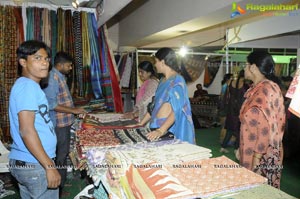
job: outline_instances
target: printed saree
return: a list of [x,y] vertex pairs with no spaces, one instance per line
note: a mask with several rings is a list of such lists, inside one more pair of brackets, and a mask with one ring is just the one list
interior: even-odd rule
[[165,122],[167,118],[157,118],[156,116],[159,111],[160,107],[165,103],[170,103],[175,116],[175,121],[173,125],[167,130],[173,133],[177,139],[188,142],[194,144],[195,142],[195,135],[191,112],[191,108],[188,96],[186,84],[182,76],[177,75],[165,80],[161,80],[157,89],[155,96],[155,103],[151,118],[150,124],[150,128],[159,128]]

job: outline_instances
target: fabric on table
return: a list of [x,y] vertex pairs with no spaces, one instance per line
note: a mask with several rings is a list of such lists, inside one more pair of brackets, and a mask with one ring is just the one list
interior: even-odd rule
[[150,130],[151,129],[142,127],[143,128],[125,129],[116,129],[114,130],[115,136],[119,138],[122,143],[130,143],[145,142],[149,141],[146,136],[150,131]]
[[235,192],[228,194],[228,193],[215,196],[209,197],[209,199],[256,199],[260,198],[267,199],[296,199],[296,197],[291,196],[284,192],[271,186],[264,184],[249,189]]
[[[166,141],[152,142],[144,143],[146,142],[141,142],[134,144],[124,144],[112,147],[99,147],[101,146],[91,148],[87,151],[86,152],[85,156],[87,161],[88,175],[93,177],[97,179],[101,176],[105,175],[108,169],[105,165],[107,165],[111,163],[113,167],[112,161],[113,163],[115,160],[115,165],[119,166],[121,165],[122,170],[121,174],[125,175],[125,172],[123,168],[127,169],[127,167],[123,166],[123,165],[127,165],[126,163],[122,164],[116,163],[116,162],[120,160],[114,158],[108,154],[109,158],[107,158],[107,154],[105,154],[109,151],[124,151],[137,150],[135,151],[143,150],[147,148],[155,148],[166,145],[169,145],[183,143],[179,140],[164,140]],[[104,165],[102,168],[101,165]]]
[[[88,117],[92,118],[102,123],[111,122],[119,120],[121,120],[123,116],[123,114],[115,113],[107,113],[103,114],[87,114],[87,118]],[[126,120],[125,118],[124,120]]]
[[182,185],[178,179],[173,177],[168,172],[163,169],[159,168],[151,168],[151,163],[148,165],[144,165],[147,167],[149,166],[150,168],[136,168],[135,166],[131,165],[126,173],[126,177],[128,181],[129,187],[130,185],[132,195],[128,197],[134,197],[140,199],[156,198],[160,199],[171,198],[189,198],[195,196],[192,191],[188,188]]
[[86,146],[114,146],[120,144],[120,143],[119,139],[114,136],[114,132],[112,130],[88,129],[86,130],[80,130],[76,131],[76,135],[78,139],[79,143],[79,145]]
[[267,183],[267,179],[261,176],[250,171],[224,156],[219,157],[207,159],[187,162],[183,162],[179,164],[167,165],[166,168],[170,174],[176,178],[185,186],[190,188],[197,196],[202,198],[224,192],[231,192],[233,191],[247,189],[251,187]]
[[121,165],[120,171],[120,176],[124,175],[128,169],[131,164],[141,165],[153,162],[156,162],[162,165],[171,165],[177,163],[188,161],[206,159],[212,156],[209,149],[208,149],[187,143],[176,143],[172,144],[167,144],[160,146],[148,148],[134,149],[130,150],[110,150],[106,152],[106,161],[111,162],[117,162],[117,165]]
[[86,129],[89,128],[97,128],[116,129],[125,128],[124,126],[135,124],[137,124],[136,120],[128,119],[123,118],[123,114],[113,113],[101,113],[99,114],[87,114],[84,119],[82,124],[82,128]]

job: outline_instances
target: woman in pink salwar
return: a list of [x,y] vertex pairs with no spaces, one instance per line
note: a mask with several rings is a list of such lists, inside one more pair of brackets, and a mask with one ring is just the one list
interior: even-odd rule
[[279,85],[279,80],[274,74],[274,67],[275,65],[271,55],[264,52],[253,52],[248,55],[245,71],[245,78],[253,81],[253,85],[248,90],[245,95],[246,99],[243,104],[240,113],[241,126],[240,133],[240,161],[241,165],[267,178],[269,184],[277,188],[280,188],[280,181],[282,166],[283,151],[282,142],[285,124],[285,112],[284,101]]
[[152,100],[152,98],[155,94],[158,84],[158,80],[155,76],[155,73],[153,65],[148,61],[142,61],[138,66],[138,72],[140,79],[143,83],[139,89],[136,98],[134,109],[132,112],[126,113],[124,115],[125,118],[129,118],[132,119],[137,118],[139,122],[144,116],[147,112],[147,106]]

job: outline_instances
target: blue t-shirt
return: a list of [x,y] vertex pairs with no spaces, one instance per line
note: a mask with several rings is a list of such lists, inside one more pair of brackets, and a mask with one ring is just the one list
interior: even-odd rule
[[55,158],[56,146],[57,140],[54,128],[49,116],[49,108],[47,99],[44,93],[41,89],[39,84],[32,80],[25,77],[21,77],[17,79],[11,90],[9,101],[9,108],[10,130],[13,141],[11,147],[11,151],[8,158],[34,163],[38,163],[37,159],[30,153],[24,143],[20,134],[19,128],[18,113],[25,110],[28,111],[33,111],[35,115],[34,125],[40,139],[42,145],[45,151],[50,158]]

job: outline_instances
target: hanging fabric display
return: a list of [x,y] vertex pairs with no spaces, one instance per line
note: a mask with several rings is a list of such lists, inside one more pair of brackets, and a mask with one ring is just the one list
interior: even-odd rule
[[81,17],[80,12],[76,11],[73,14],[73,27],[74,31],[73,32],[75,52],[75,58],[74,56],[75,64],[74,70],[76,70],[77,78],[76,78],[78,83],[76,88],[77,88],[75,92],[77,95],[82,97],[83,95],[83,75],[82,70],[83,72],[82,61],[83,63],[82,54],[82,45],[81,22]]
[[9,128],[8,110],[9,94],[12,86],[17,77],[17,62],[16,51],[18,44],[24,41],[24,36],[20,34],[24,32],[22,24],[21,9],[16,7],[8,6],[0,6],[0,96],[1,94],[0,103],[0,115],[1,113],[0,122],[0,127],[3,134],[0,134],[1,139],[3,135],[3,141],[8,141],[9,137],[10,137]]
[[[15,53],[18,46],[25,40],[39,40],[45,42],[52,50],[51,55],[53,63],[55,55],[59,51],[64,51],[71,55],[74,59],[74,66],[72,71],[67,78],[67,82],[72,95],[75,97],[81,97],[87,99],[98,99],[105,98],[107,105],[112,111],[121,112],[123,111],[122,99],[119,84],[119,77],[115,62],[112,58],[112,52],[108,45],[106,33],[104,27],[97,29],[97,23],[94,14],[83,11],[79,11],[63,10],[61,7],[56,10],[51,10],[47,8],[29,7],[25,7],[26,13],[24,21],[26,21],[26,30],[23,30],[24,24],[23,25],[22,7],[6,6],[0,6],[0,45],[0,93],[2,97],[0,101],[0,111],[2,115],[0,123],[1,132],[7,132],[2,128],[7,126],[9,130],[8,113],[8,104],[9,92],[12,85],[17,77],[17,59]],[[9,131],[3,135],[9,137]]]
[[132,56],[131,58],[128,54],[127,56],[126,63],[125,62],[125,67],[121,76],[120,85],[122,87],[128,88],[129,86],[131,74],[132,68]]
[[57,36],[58,36],[56,41],[56,45],[57,51],[64,51],[65,49],[65,31],[64,33],[65,27],[64,29],[65,25],[64,12],[61,8],[58,8],[57,11],[57,34],[58,32]]
[[82,21],[81,27],[82,29],[82,39],[83,65],[83,85],[84,93],[83,93],[86,98],[87,95],[88,97],[91,92],[91,87],[90,70],[91,58],[89,36],[88,31],[88,27],[87,23],[88,19],[87,13],[81,13]]
[[[65,21],[64,31],[65,33],[65,47],[64,51],[71,55],[73,58],[74,60],[75,56],[73,31],[73,27],[72,14],[71,10],[66,10],[64,11]],[[67,77],[67,83],[69,87],[70,91],[70,92],[74,94],[75,90],[77,85],[75,79],[76,81],[76,70],[74,69],[72,70],[71,70]]]
[[98,29],[99,33],[100,45],[100,57],[101,65],[102,79],[101,77],[102,83],[101,83],[103,90],[103,94],[106,100],[107,100],[107,107],[117,112],[123,112],[123,105],[122,100],[121,93],[118,81],[118,76],[116,73],[115,67],[113,66],[113,62],[112,58],[111,53],[107,44],[107,39],[105,35],[105,28],[107,28],[103,26]]
[[29,40],[34,38],[34,13],[33,11],[34,9],[30,7],[29,6],[26,10],[27,23],[26,26],[26,40]]
[[[57,16],[55,11],[53,10],[50,11],[51,28],[52,32],[51,30],[51,41],[56,41],[57,39]],[[56,48],[57,50],[56,43],[57,42],[51,42],[50,46],[52,51],[52,64],[54,60],[54,56],[56,53]]]
[[195,82],[200,76],[204,70],[204,65],[206,61],[205,60],[204,61],[205,57],[204,55],[197,56],[193,55],[194,56],[188,56],[184,58],[181,59],[182,66],[181,67],[181,73],[185,79],[187,83]]
[[113,98],[112,89],[112,85],[110,76],[109,69],[107,61],[107,55],[105,41],[104,33],[102,29],[102,27],[101,26],[98,30],[99,35],[100,51],[100,64],[102,75],[101,79],[102,81],[101,83],[103,91],[103,96],[106,100],[106,104],[107,108],[113,110],[114,108]]
[[205,87],[209,87],[212,83],[215,78],[218,71],[220,67],[222,61],[222,57],[215,57],[213,58],[208,58],[210,59],[206,62],[205,66],[204,81],[204,85]]
[[90,38],[91,50],[91,82],[93,90],[94,95],[96,99],[102,98],[102,91],[100,81],[101,83],[101,75],[100,64],[99,51],[98,36],[97,27],[97,23],[93,14],[89,14],[88,26],[90,35],[89,40]]

